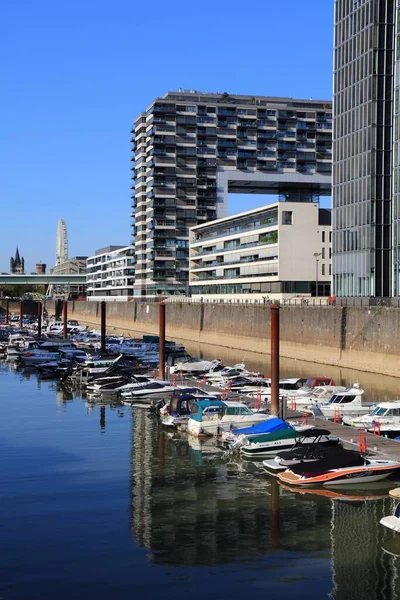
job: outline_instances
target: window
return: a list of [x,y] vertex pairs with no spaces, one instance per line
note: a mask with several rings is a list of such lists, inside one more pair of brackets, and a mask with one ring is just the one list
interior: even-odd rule
[[322,248],[321,257],[323,259],[325,259],[325,248]]
[[282,224],[285,225],[292,225],[293,223],[293,212],[291,211],[282,211]]
[[322,243],[325,243],[325,231],[322,231]]
[[326,264],[322,263],[322,275],[325,275],[325,265]]

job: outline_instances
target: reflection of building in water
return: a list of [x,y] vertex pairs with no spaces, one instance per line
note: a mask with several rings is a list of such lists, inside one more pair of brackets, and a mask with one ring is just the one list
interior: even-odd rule
[[[279,509],[272,512],[280,521],[278,530],[271,521],[271,506],[270,481],[266,476],[239,475],[231,476],[227,464],[219,464],[209,461],[199,465],[192,461],[187,443],[174,444],[170,438],[158,436],[158,425],[144,411],[136,410],[133,417],[132,456],[132,532],[137,542],[152,553],[154,562],[172,564],[215,564],[228,562],[262,553],[272,553],[277,546],[292,551],[314,551],[330,548],[330,526],[331,511],[329,502],[312,501],[296,503],[295,495],[287,494],[281,496]],[[272,539],[274,531],[279,540]]]
[[392,533],[378,523],[382,517],[393,512],[394,502],[388,498],[377,501],[350,502],[332,501],[332,577],[334,586],[331,597],[337,600],[389,600],[400,599],[400,587],[398,570],[400,559],[394,558],[382,551],[386,538],[393,537]]

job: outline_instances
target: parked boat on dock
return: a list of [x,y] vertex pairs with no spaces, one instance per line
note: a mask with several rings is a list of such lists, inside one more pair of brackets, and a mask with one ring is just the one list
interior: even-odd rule
[[356,382],[352,387],[344,390],[344,391],[333,394],[328,403],[316,406],[311,404],[304,409],[316,415],[321,414],[328,419],[341,418],[345,415],[359,416],[368,413],[374,405],[373,403],[366,403],[361,400],[363,400],[364,390]]
[[368,431],[377,433],[381,435],[386,435],[390,437],[394,437],[400,434],[400,401],[394,401],[390,402],[386,402],[378,403],[371,412],[360,417],[344,416],[342,420],[344,424],[361,429],[365,429]]

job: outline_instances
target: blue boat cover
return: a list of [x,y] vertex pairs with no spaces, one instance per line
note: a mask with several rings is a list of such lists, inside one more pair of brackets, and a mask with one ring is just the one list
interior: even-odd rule
[[246,435],[257,435],[265,433],[269,433],[283,429],[294,429],[290,425],[283,420],[278,418],[272,418],[250,427],[239,429],[234,429],[234,434],[239,435],[243,434]]

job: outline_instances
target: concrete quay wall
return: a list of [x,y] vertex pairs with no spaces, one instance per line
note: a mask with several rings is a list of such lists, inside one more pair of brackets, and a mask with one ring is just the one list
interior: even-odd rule
[[[289,307],[280,308],[280,352],[282,357],[307,361],[394,376],[400,376],[400,312],[399,308],[377,307]],[[214,345],[238,350],[238,358],[245,350],[267,355],[270,353],[270,308],[265,305],[238,306],[225,304],[173,303],[166,305],[166,333],[168,338]],[[158,334],[158,305],[154,303],[131,302],[125,303],[111,303],[107,304],[107,331],[135,335],[146,333]],[[100,304],[92,302],[77,301],[68,303],[68,317],[97,328],[100,324]],[[54,304],[46,303],[49,314],[54,314]]]

